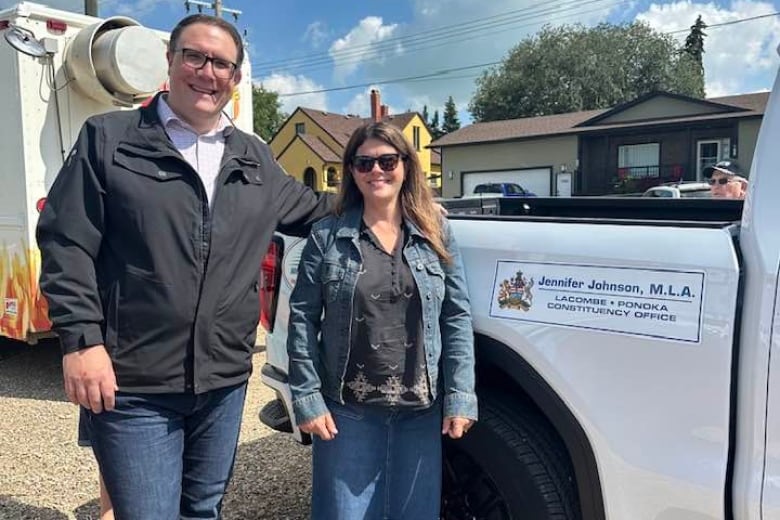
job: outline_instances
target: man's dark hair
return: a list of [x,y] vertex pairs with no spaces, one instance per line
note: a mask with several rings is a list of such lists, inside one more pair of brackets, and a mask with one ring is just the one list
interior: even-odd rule
[[204,14],[193,14],[182,19],[174,28],[171,32],[168,49],[171,54],[175,53],[178,49],[178,40],[183,30],[188,26],[195,24],[202,24],[214,26],[223,30],[231,36],[237,48],[237,54],[236,65],[240,68],[244,58],[244,50],[242,38],[235,26],[218,17]]

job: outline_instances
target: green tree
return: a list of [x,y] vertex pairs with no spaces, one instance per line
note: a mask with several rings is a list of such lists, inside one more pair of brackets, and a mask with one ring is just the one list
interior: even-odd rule
[[443,134],[453,132],[459,129],[461,125],[457,115],[457,111],[455,103],[451,95],[449,97],[444,106],[443,121],[441,129]]
[[252,90],[253,116],[253,126],[254,132],[260,136],[264,141],[269,141],[281,126],[287,117],[281,110],[281,104],[279,100],[278,93],[266,90],[262,85],[258,86],[254,86]]
[[651,91],[667,91],[695,97],[704,97],[703,76],[688,55],[679,51],[672,37],[655,31],[645,24],[636,22],[628,25],[601,24],[590,28],[574,25],[543,28],[539,33],[522,41],[514,47],[500,65],[484,73],[477,81],[477,88],[468,108],[475,121],[488,121],[555,114],[610,107],[636,98]]
[[700,67],[703,67],[704,39],[707,35],[704,31],[708,26],[703,22],[701,15],[699,15],[694,24],[690,27],[691,31],[686,38],[683,49],[690,56],[698,63]]
[[430,124],[428,108],[427,105],[423,105],[423,110],[421,115],[424,122],[429,125]]
[[443,135],[444,135],[440,127],[439,111],[435,109],[433,117],[429,126],[432,134],[432,139],[437,139]]

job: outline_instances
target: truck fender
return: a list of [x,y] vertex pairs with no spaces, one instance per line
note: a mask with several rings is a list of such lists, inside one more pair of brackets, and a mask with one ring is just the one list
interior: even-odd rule
[[[547,419],[560,436],[570,457],[576,480],[582,514],[584,520],[602,520],[606,518],[597,461],[588,437],[576,418],[559,396],[525,359],[510,347],[492,338],[482,334],[475,334],[475,345],[477,368],[477,393],[480,386],[490,386],[496,378],[479,377],[487,373],[500,372],[510,384],[524,393]],[[479,384],[480,380],[489,382]]]

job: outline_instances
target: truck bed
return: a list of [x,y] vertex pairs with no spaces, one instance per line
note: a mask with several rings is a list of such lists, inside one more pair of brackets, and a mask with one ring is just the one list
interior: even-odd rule
[[440,200],[440,202],[455,219],[462,216],[496,218],[507,217],[513,220],[573,222],[584,223],[655,225],[665,225],[679,227],[722,227],[741,221],[743,201],[737,200],[693,199],[664,199],[617,197],[528,198],[515,198],[497,197],[477,199],[468,198]]

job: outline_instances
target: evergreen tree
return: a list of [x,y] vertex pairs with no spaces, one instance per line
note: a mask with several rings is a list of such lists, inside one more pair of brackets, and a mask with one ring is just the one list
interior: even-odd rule
[[424,122],[428,125],[430,124],[428,108],[426,104],[423,107],[422,115],[421,113]]
[[443,133],[440,127],[439,111],[435,109],[433,117],[429,126],[434,140],[437,139],[443,135]]
[[700,67],[703,67],[704,39],[707,35],[704,31],[708,26],[703,22],[701,15],[699,15],[694,24],[690,27],[691,31],[685,41],[683,50],[693,58],[698,63]]
[[442,128],[441,129],[444,135],[445,134],[456,131],[460,128],[460,122],[457,115],[457,109],[452,96],[449,96],[444,108]]

